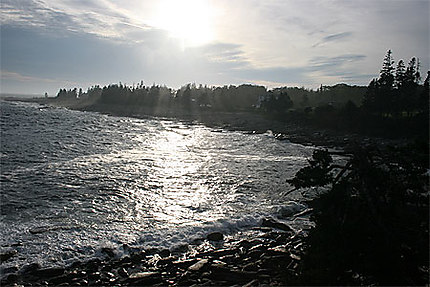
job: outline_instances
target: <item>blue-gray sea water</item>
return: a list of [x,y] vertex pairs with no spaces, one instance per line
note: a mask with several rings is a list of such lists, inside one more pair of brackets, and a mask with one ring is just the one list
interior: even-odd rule
[[[285,181],[307,162],[313,148],[277,140],[270,134],[251,134],[213,129],[197,124],[192,125],[165,119],[141,119],[109,116],[96,113],[41,106],[33,103],[1,102],[1,206],[0,243],[2,251],[15,250],[17,254],[1,264],[3,268],[36,262],[46,267],[69,264],[77,260],[84,260],[99,256],[101,247],[110,247],[120,251],[123,244],[140,248],[172,248],[176,245],[189,242],[213,231],[219,231],[229,236],[245,232],[257,226],[263,217],[274,216],[291,200],[300,201],[299,197],[287,198],[281,195],[291,188]],[[293,228],[300,229],[303,222],[291,221]]]

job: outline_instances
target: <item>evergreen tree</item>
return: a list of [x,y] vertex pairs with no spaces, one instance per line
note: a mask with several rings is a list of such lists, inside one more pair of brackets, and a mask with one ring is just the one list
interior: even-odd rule
[[379,83],[378,79],[373,79],[369,84],[363,99],[363,107],[365,111],[373,113],[376,112],[380,112],[380,108],[379,105],[380,101],[378,101],[379,91]]
[[402,87],[405,81],[405,77],[406,69],[404,61],[402,59],[400,59],[397,65],[395,77],[395,84],[398,89]]
[[428,117],[429,116],[430,96],[430,71],[428,71],[427,74],[426,78],[423,84],[423,89],[419,97],[418,104],[418,109]]
[[419,63],[415,57],[413,57],[408,64],[408,66],[405,73],[405,81],[406,83],[409,87],[418,85],[420,80]]
[[388,50],[386,55],[383,61],[383,65],[381,70],[380,72],[379,83],[382,88],[386,90],[390,90],[393,88],[394,80],[394,65],[393,67],[394,61],[392,55],[392,51]]

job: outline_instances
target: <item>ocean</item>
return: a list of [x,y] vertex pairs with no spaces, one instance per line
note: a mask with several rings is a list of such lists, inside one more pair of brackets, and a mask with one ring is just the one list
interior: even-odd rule
[[285,182],[305,165],[314,148],[275,139],[271,133],[255,134],[211,128],[198,124],[159,118],[142,119],[122,117],[43,106],[33,103],[1,101],[1,205],[0,244],[2,253],[13,252],[13,256],[1,264],[1,270],[14,266],[18,268],[31,263],[37,263],[45,267],[61,266],[102,256],[101,250],[106,247],[114,249],[118,257],[126,254],[125,246],[132,248],[174,248],[206,236],[209,232],[220,231],[228,237],[244,236],[260,225],[262,218],[273,217],[286,222],[298,232],[312,223],[303,219],[283,218],[279,215],[286,207],[305,208],[300,194],[292,193],[287,197],[282,195],[292,188]]

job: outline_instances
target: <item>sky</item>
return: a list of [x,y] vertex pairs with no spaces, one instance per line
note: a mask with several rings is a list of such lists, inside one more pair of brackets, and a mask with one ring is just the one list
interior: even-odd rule
[[1,0],[1,80],[0,93],[6,93],[55,95],[60,88],[81,87],[85,90],[92,85],[106,85],[120,82],[129,85],[143,81],[146,86],[156,84],[176,88],[188,83],[205,84],[214,86],[248,84],[264,85],[269,88],[284,86],[296,86],[310,88],[339,83],[354,85],[367,85],[380,71],[383,59],[388,49],[392,49],[395,62],[403,58],[407,63],[414,55],[420,59],[421,74],[425,76],[430,60],[429,20],[430,0],[424,0],[189,0]]

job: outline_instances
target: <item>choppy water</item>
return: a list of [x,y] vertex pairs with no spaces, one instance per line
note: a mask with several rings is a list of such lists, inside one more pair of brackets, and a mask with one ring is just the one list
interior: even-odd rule
[[5,262],[4,266],[21,266],[35,261],[45,266],[61,265],[97,256],[102,246],[117,248],[125,244],[142,247],[171,247],[216,230],[231,234],[257,226],[261,218],[272,215],[289,200],[279,195],[290,188],[284,180],[293,176],[311,154],[312,148],[277,140],[269,134],[250,135],[239,132],[219,131],[199,125],[190,125],[168,120],[116,117],[87,112],[72,111],[60,108],[49,108],[27,103],[1,102],[1,203],[0,244],[2,249],[16,249],[17,255]]

